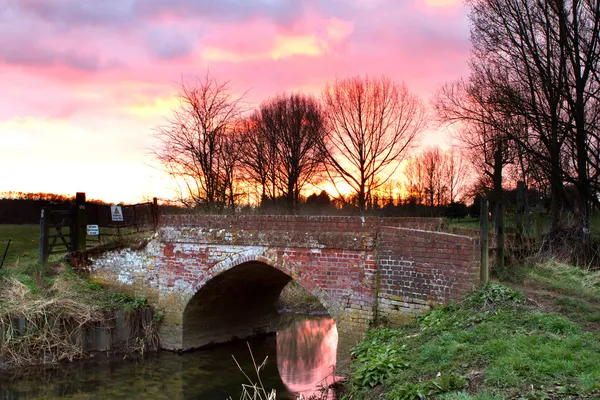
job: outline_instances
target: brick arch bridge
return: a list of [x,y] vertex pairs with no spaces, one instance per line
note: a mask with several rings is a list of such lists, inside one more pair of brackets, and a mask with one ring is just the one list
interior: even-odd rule
[[444,233],[441,219],[308,216],[183,216],[162,216],[160,229],[142,250],[122,250],[105,254],[93,261],[91,268],[92,278],[119,287],[137,296],[145,296],[157,311],[164,313],[160,331],[162,346],[167,349],[185,350],[274,330],[275,303],[283,288],[292,278],[318,298],[336,322],[341,339],[347,337],[348,345],[371,324],[398,325],[433,306],[457,299],[479,282],[479,243],[477,239]]

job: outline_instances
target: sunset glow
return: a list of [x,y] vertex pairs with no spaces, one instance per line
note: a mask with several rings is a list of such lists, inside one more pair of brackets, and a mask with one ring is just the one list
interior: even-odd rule
[[[246,99],[251,106],[282,92],[301,91],[318,95],[326,82],[352,75],[386,75],[395,80],[404,82],[426,102],[441,83],[466,75],[468,71],[469,37],[466,11],[459,0],[351,0],[347,1],[233,0],[220,1],[168,0],[0,0],[0,72],[3,77],[0,107],[0,191],[52,192],[70,194],[85,190],[89,197],[115,202],[130,202],[153,196],[172,197],[169,180],[155,166],[149,150],[153,144],[153,131],[177,105],[176,95],[182,81],[192,82],[208,72],[220,81],[229,80],[235,93],[249,92]],[[431,130],[423,141],[427,144],[446,142],[445,132]]]

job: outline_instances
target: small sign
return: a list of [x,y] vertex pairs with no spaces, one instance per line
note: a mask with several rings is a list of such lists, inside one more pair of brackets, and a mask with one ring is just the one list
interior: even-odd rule
[[124,221],[123,216],[122,207],[120,206],[111,206],[111,217],[113,222],[116,221]]
[[97,225],[87,225],[87,235],[94,236],[98,236],[99,234],[99,226]]

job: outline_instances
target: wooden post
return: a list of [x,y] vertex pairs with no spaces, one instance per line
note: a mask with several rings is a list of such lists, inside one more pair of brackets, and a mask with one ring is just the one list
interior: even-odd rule
[[77,251],[82,251],[86,249],[87,245],[86,241],[87,237],[86,210],[86,195],[82,192],[76,193],[75,212],[74,218],[75,236],[74,234],[75,241],[73,244],[73,248]]
[[537,245],[541,245],[542,240],[543,220],[542,212],[536,208],[535,213],[535,223],[534,227],[535,233],[535,240]]
[[48,253],[49,227],[48,225],[49,221],[49,210],[44,208],[41,210],[40,223],[40,236],[39,249],[38,260],[39,264],[43,265],[47,264],[49,255]]
[[525,205],[526,189],[525,184],[522,180],[517,183],[517,204],[518,210],[515,215],[516,235],[516,239],[519,245],[521,245],[524,232],[524,228],[523,221],[525,214]]
[[101,225],[99,215],[99,208],[100,208],[96,203],[95,208],[95,214],[96,218],[95,223],[98,224],[99,229],[97,241],[99,242],[98,245],[102,242],[102,238]]
[[487,285],[489,280],[489,250],[488,233],[489,229],[488,218],[489,210],[488,212],[489,205],[489,201],[485,198],[481,197],[480,216],[480,236],[481,258],[480,277],[480,281],[482,285]]
[[496,270],[502,273],[504,270],[504,258],[505,242],[504,225],[505,209],[505,205],[502,201],[498,206],[497,222],[496,227],[497,238],[496,249]]
[[153,199],[152,210],[153,224],[155,233],[158,227],[159,212],[157,198],[155,197]]

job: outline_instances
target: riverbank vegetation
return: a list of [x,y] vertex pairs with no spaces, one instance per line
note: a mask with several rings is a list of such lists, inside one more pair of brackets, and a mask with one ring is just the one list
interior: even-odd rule
[[589,272],[554,261],[545,261],[520,268],[515,275],[517,282],[495,283],[474,290],[460,302],[437,308],[419,317],[415,323],[400,329],[370,329],[365,340],[352,350],[353,362],[344,399],[392,399],[396,400],[433,398],[450,399],[501,399],[598,398],[600,391],[600,272]]
[[[102,327],[114,327],[116,310],[122,310],[131,318],[141,318],[142,313],[135,312],[146,307],[146,298],[132,297],[120,292],[106,289],[84,276],[79,275],[68,265],[55,258],[46,267],[33,261],[37,255],[37,237],[40,233],[28,225],[0,225],[3,233],[8,233],[12,239],[10,252],[0,273],[0,371],[37,364],[47,364],[80,358],[85,355],[84,343],[86,330]],[[134,321],[128,326],[137,326],[140,331],[132,333],[128,351],[142,351],[157,347],[156,326],[150,321]]]
[[326,315],[329,313],[321,303],[320,300],[305,289],[295,280],[291,280],[284,288],[281,293],[277,303],[278,312],[288,312],[307,315]]

